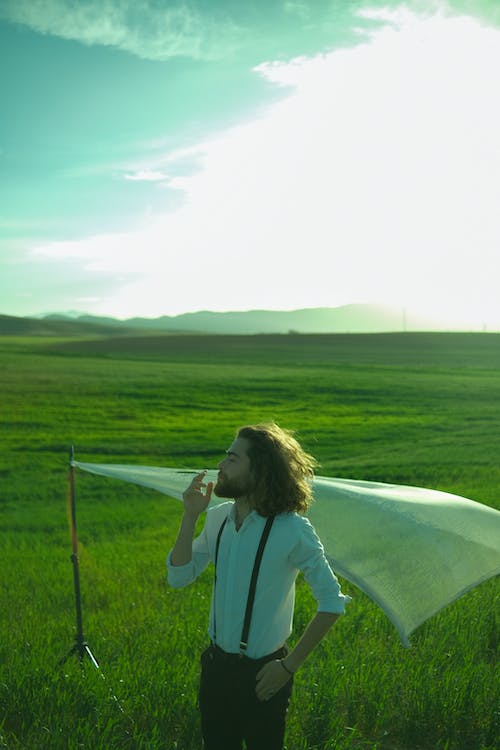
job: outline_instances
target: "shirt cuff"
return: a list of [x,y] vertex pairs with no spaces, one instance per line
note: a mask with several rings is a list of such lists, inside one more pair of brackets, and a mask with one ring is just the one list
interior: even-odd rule
[[339,595],[333,599],[331,598],[325,598],[318,601],[317,611],[335,614],[345,614],[345,607],[352,599],[350,596],[339,593]]
[[192,560],[184,565],[176,566],[172,565],[171,561],[172,549],[167,556],[167,565],[168,583],[173,588],[181,588],[186,586],[194,580],[194,565]]

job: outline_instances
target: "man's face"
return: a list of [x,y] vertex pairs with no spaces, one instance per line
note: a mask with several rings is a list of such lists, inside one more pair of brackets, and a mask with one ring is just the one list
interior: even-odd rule
[[247,453],[248,441],[244,438],[237,438],[226,452],[226,456],[218,465],[219,472],[218,480],[213,491],[217,497],[236,499],[249,494],[254,486],[253,477],[250,468],[250,460]]

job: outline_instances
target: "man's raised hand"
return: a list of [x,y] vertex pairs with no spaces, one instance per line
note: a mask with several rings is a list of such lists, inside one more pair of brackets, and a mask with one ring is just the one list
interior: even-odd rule
[[210,501],[214,484],[213,482],[204,483],[204,479],[206,475],[207,471],[202,471],[194,477],[191,483],[183,494],[184,505],[185,513],[196,518],[206,509]]

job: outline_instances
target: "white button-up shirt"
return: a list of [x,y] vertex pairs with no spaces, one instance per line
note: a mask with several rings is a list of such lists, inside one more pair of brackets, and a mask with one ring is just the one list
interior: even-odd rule
[[[343,613],[345,605],[351,598],[341,593],[339,584],[326,559],[323,547],[310,522],[296,513],[284,513],[276,516],[265,547],[258,576],[253,610],[246,653],[251,658],[259,658],[275,651],[283,645],[292,632],[296,577],[301,570],[317,602],[319,612]],[[228,518],[221,537],[218,556],[216,592],[211,602],[209,628],[209,637],[214,639],[214,608],[216,617],[216,642],[225,652],[239,653],[248,592],[256,554],[266,519],[254,511],[247,516],[237,532],[235,522],[235,509],[232,501],[208,509],[204,530],[194,541],[192,560],[184,566],[171,566],[170,552],[167,559],[168,579],[171,586],[180,588],[189,584],[205,569],[210,560],[214,561],[217,535],[224,518]]]

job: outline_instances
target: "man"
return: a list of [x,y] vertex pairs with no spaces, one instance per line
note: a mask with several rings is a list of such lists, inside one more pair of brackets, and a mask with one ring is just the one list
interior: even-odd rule
[[[290,432],[273,423],[242,427],[221,463],[216,484],[204,482],[205,472],[198,474],[184,493],[184,513],[176,542],[167,559],[169,583],[176,588],[192,583],[212,559],[216,566],[209,625],[211,644],[203,654],[199,698],[203,736],[206,750],[241,750],[244,739],[248,750],[280,750],[283,746],[286,713],[292,688],[293,675],[343,611],[348,597],[342,594],[337,580],[327,563],[322,545],[308,520],[302,516],[311,501],[311,482],[315,461],[302,448]],[[292,650],[288,651],[286,641],[292,630],[296,575],[302,572],[318,604],[317,612]],[[193,541],[196,520],[209,504],[213,490],[217,497],[233,499],[208,510],[203,532]]]

